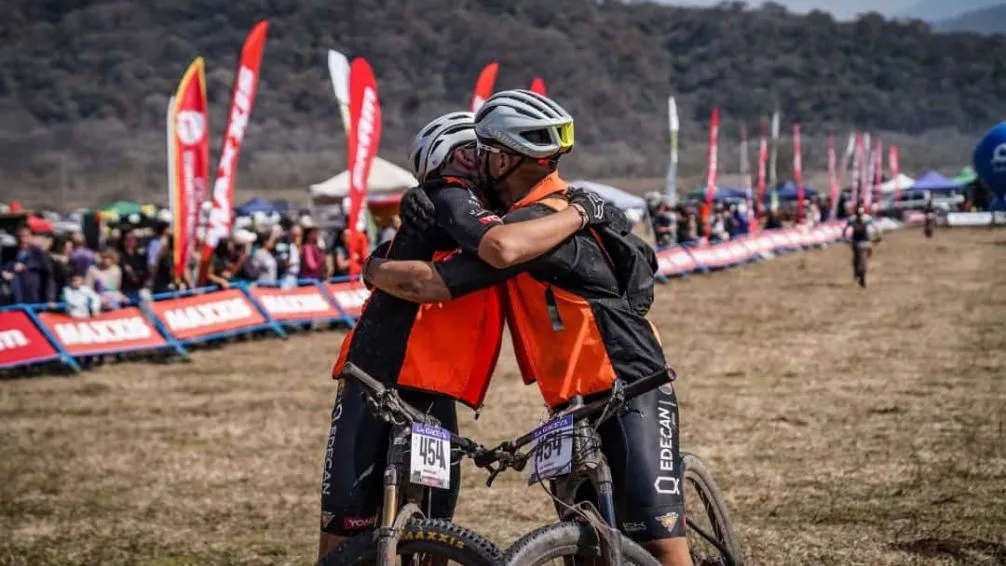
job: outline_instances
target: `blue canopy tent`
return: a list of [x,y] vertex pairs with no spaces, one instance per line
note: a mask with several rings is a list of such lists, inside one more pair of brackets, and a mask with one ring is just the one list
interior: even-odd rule
[[[779,199],[783,201],[790,201],[798,199],[798,189],[795,183],[791,181],[787,181],[781,185],[776,189],[776,194]],[[804,184],[804,193],[805,199],[812,199],[817,197],[818,193],[812,188]],[[771,198],[770,192],[766,191],[765,199],[767,200]]]
[[[713,197],[714,202],[729,201],[742,201],[746,199],[747,193],[744,189],[740,189],[724,187],[717,187],[714,192]],[[701,188],[695,190],[688,194],[689,199],[700,201],[705,201],[706,197],[706,188]]]
[[249,216],[257,212],[264,213],[269,213],[276,212],[277,208],[272,204],[266,200],[260,197],[255,197],[235,209],[238,216]]
[[917,179],[916,182],[907,190],[914,191],[945,192],[960,191],[962,186],[934,171],[929,171]]

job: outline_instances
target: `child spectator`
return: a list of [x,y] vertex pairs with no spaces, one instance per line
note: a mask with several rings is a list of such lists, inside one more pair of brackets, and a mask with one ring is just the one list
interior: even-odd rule
[[90,287],[84,283],[84,277],[78,274],[72,274],[69,281],[69,285],[63,288],[62,293],[62,299],[66,306],[66,311],[69,316],[76,318],[87,318],[100,312],[101,308],[101,297]]

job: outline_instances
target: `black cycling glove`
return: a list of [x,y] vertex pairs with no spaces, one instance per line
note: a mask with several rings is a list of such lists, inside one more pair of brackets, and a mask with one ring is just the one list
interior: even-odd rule
[[619,233],[631,231],[631,224],[622,211],[595,193],[587,190],[571,186],[568,192],[571,205],[576,205],[580,207],[586,212],[587,220],[587,227],[593,227],[608,226]]
[[409,232],[417,234],[425,234],[436,226],[436,210],[432,201],[421,187],[416,187],[406,191],[402,197],[399,212],[403,228],[407,227]]

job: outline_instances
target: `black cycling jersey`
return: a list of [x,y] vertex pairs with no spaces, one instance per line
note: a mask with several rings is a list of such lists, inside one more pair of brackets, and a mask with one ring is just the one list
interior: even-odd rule
[[870,241],[872,238],[871,232],[872,222],[870,219],[864,218],[858,221],[854,218],[849,221],[848,226],[852,227],[852,241],[857,242]]
[[[529,262],[506,269],[495,269],[465,251],[435,265],[453,298],[501,282],[522,272],[583,298],[589,303],[602,333],[608,355],[622,378],[628,381],[656,373],[667,367],[662,348],[645,318],[629,308],[621,294],[618,281],[596,240],[586,231],[581,231],[549,252]],[[683,505],[678,434],[678,409],[673,387],[668,384],[630,401],[625,412],[600,426],[602,448],[611,468],[620,528],[631,538],[640,542],[683,536]],[[542,204],[534,204],[511,212],[503,218],[508,223],[528,220],[553,213],[552,209]]]
[[[438,227],[435,234],[412,235],[406,230],[399,231],[383,257],[394,260],[431,260],[435,251],[449,251],[459,247],[476,254],[481,239],[489,229],[503,222],[500,218],[483,207],[478,197],[469,188],[454,184],[443,184],[439,181],[427,192],[436,207]],[[393,296],[376,288],[355,326],[353,338],[349,348],[347,360],[384,383],[395,383],[403,363],[408,339],[420,305]]]
[[[359,386],[352,382],[342,384],[333,410],[322,479],[321,528],[323,532],[345,537],[374,526],[381,499],[382,477],[385,465],[390,426],[372,415],[362,398]],[[375,254],[398,260],[431,260],[435,250],[451,250],[459,248],[475,252],[486,231],[503,222],[494,214],[484,209],[476,195],[466,186],[437,182],[425,188],[438,213],[436,234],[413,235],[406,230],[399,231],[394,239],[375,250]],[[403,363],[408,340],[420,306],[375,289],[355,327],[346,360],[386,383],[395,383]],[[401,391],[403,399],[439,419],[443,427],[453,432],[458,432],[455,402],[448,397],[419,391]],[[452,516],[460,481],[460,467],[456,464],[451,467],[451,490],[433,490],[428,516],[448,519]]]

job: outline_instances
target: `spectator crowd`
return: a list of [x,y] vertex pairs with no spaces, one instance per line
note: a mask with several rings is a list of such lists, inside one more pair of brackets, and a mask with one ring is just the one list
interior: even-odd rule
[[[201,256],[197,246],[186,277],[175,279],[173,275],[173,236],[168,215],[155,220],[134,218],[104,225],[99,237],[85,238],[83,230],[57,233],[49,227],[38,229],[25,222],[6,232],[0,229],[0,307],[21,304],[45,305],[49,309],[61,308],[72,317],[84,318],[149,298],[153,295],[196,287]],[[274,221],[257,222],[245,217],[230,236],[218,243],[205,265],[205,284],[227,288],[236,282],[291,288],[301,279],[325,280],[331,276],[349,275],[352,254],[365,255],[370,244],[350,243],[348,230],[338,228],[323,232],[307,214],[294,213]],[[400,223],[396,215],[388,226],[378,234],[381,242],[393,238]]]
[[[664,248],[676,245],[695,245],[705,238],[708,224],[709,242],[714,243],[723,242],[746,235],[752,231],[752,224],[757,223],[761,229],[777,229],[783,227],[783,218],[777,206],[765,210],[761,218],[757,217],[746,202],[714,202],[712,209],[707,212],[705,203],[685,202],[672,206],[665,200],[657,196],[648,200],[649,215],[655,240],[658,248]],[[811,227],[821,223],[827,216],[830,208],[822,199],[807,199],[804,223]]]

